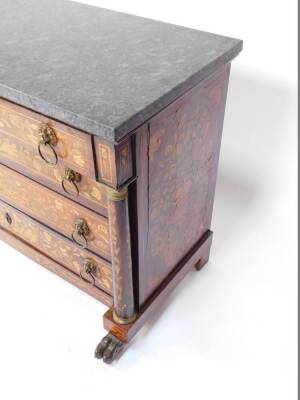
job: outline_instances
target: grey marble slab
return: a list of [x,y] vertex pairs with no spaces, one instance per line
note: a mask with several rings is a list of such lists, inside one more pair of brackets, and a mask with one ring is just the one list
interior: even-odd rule
[[242,49],[242,41],[235,39],[177,26],[64,0],[0,0],[0,96],[83,130],[115,142],[120,140],[126,135],[210,74],[236,56]]

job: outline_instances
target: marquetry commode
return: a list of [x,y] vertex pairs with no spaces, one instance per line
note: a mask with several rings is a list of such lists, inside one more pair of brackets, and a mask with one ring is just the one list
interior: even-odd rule
[[212,237],[210,230],[221,137],[231,60],[242,50],[242,41],[62,0],[47,1],[43,0],[15,1],[1,0],[0,53],[0,238],[20,251],[111,307],[104,316],[104,326],[108,333],[96,349],[96,356],[109,363],[122,353],[131,339],[151,317],[153,313],[193,266],[199,270],[208,261]]

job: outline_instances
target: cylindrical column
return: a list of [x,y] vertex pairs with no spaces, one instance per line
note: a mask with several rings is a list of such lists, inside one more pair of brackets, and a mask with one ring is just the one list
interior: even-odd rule
[[124,187],[118,190],[107,188],[108,206],[112,259],[113,273],[114,295],[114,321],[120,324],[128,324],[134,321],[136,316],[134,306],[133,280],[131,251],[130,228],[129,223],[128,200],[128,187]]

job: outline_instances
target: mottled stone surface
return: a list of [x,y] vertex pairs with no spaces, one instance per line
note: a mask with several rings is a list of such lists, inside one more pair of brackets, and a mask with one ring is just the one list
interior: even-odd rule
[[210,74],[237,55],[242,47],[242,42],[238,40],[115,12],[63,0],[0,0],[1,23],[0,28],[0,96],[40,112],[83,130],[112,141],[119,141],[126,135]]

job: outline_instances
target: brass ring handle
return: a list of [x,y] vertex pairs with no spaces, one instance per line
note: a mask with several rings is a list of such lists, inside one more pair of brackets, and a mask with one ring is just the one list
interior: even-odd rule
[[[84,234],[80,235],[74,231],[71,236],[72,236],[72,239],[75,244],[79,245],[82,249],[86,249],[88,244],[88,242],[86,236]],[[80,239],[79,239],[75,236],[77,235]]]
[[[81,175],[78,173],[68,168],[65,171],[65,173],[62,180],[62,187],[65,193],[69,195],[74,197],[78,197],[79,195],[79,189],[77,183],[79,183],[81,180]],[[68,190],[66,186],[66,182],[67,182],[71,183],[74,187],[75,189],[75,193]]]
[[93,274],[95,274],[97,270],[96,266],[93,260],[91,259],[85,259],[81,269],[80,274],[81,279],[90,284],[94,286],[95,286],[96,283],[95,278]]
[[82,219],[79,219],[75,221],[75,227],[74,231],[71,236],[74,243],[75,243],[84,249],[87,248],[88,242],[87,237],[89,234],[90,230],[88,225],[86,221]]
[[[54,130],[49,124],[44,124],[40,126],[39,131],[39,139],[38,150],[39,154],[43,161],[50,165],[57,165],[58,161],[58,157],[56,152],[54,148],[57,144],[58,140]],[[52,151],[54,159],[54,161],[49,159],[44,155],[42,150],[42,146],[49,147]]]

